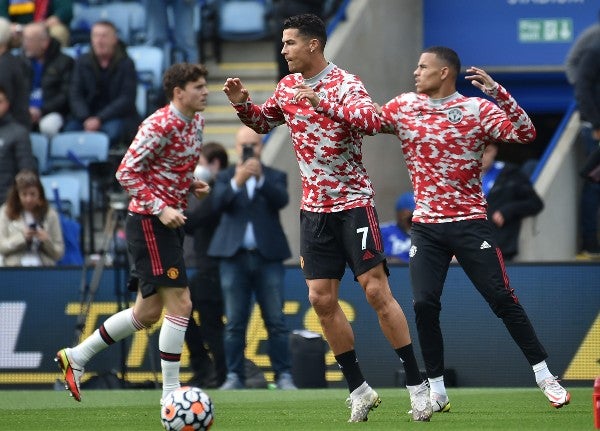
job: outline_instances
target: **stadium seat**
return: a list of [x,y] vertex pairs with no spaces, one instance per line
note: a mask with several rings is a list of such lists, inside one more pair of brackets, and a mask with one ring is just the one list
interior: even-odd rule
[[271,32],[269,24],[269,19],[272,9],[272,0],[213,0],[203,4],[201,11],[201,26],[199,36],[200,44],[207,32],[212,40],[213,52],[217,62],[221,62],[221,47],[219,43],[223,40],[232,41],[259,40],[270,36]]
[[127,53],[133,60],[138,77],[138,87],[136,101],[136,105],[139,113],[143,118],[151,111],[158,107],[161,91],[162,93],[162,78],[164,70],[164,51],[160,48],[154,46],[142,45],[127,46]]
[[109,138],[104,132],[91,132],[77,131],[75,132],[62,132],[54,136],[50,142],[50,165],[53,170],[61,168],[80,169],[85,169],[90,162],[95,161],[104,161],[108,160]]
[[218,16],[218,27],[219,37],[224,40],[257,40],[267,37],[270,33],[268,23],[269,7],[270,3],[264,0],[221,0],[219,3]]
[[38,170],[39,174],[43,174],[47,173],[49,166],[48,167],[49,149],[49,140],[47,136],[43,134],[35,132],[30,132],[30,138],[32,149],[33,154],[36,158],[38,166]]
[[89,5],[79,2],[74,2],[73,7],[73,16],[70,26],[72,43],[84,43],[89,41],[89,34],[92,26],[96,21],[105,20],[112,22],[118,30],[119,38],[126,44],[132,44],[142,42],[145,36],[146,18],[146,11],[140,2],[129,2],[123,1]]
[[90,187],[88,168],[89,163],[94,162],[105,162],[108,160],[109,148],[109,138],[105,133],[99,132],[61,132],[53,137],[50,143],[49,164],[51,173],[67,173],[80,179],[81,186],[80,191],[81,201],[88,203],[90,198],[89,185]]
[[127,52],[134,62],[139,81],[147,86],[147,88],[160,89],[162,84],[162,77],[164,69],[164,53],[162,49],[157,47],[144,45],[127,46]]
[[81,215],[80,188],[80,183],[78,179],[70,175],[62,173],[64,174],[55,174],[41,175],[40,179],[43,186],[46,198],[51,204],[55,206],[54,188],[57,187],[60,199],[61,207],[62,211],[68,215],[76,219],[79,219]]

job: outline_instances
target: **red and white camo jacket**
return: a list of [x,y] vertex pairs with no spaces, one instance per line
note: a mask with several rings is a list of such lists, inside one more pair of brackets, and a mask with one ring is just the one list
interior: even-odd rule
[[193,178],[193,172],[201,152],[204,124],[205,120],[199,112],[191,119],[184,116],[171,104],[159,109],[143,121],[132,143],[124,156],[116,173],[116,177],[121,185],[131,197],[128,210],[139,214],[158,215],[166,205],[182,211],[187,207],[187,198]]
[[[266,133],[278,125],[287,123],[300,170],[303,191],[301,209],[313,212],[336,212],[362,206],[373,205],[374,190],[362,161],[362,139],[365,134],[375,135],[380,127],[380,120],[369,95],[360,79],[330,63],[323,71],[313,78],[304,80],[301,74],[291,74],[281,80],[272,96],[261,107],[251,102],[234,106],[241,121],[259,133]],[[319,105],[314,109],[307,99],[295,103],[293,86],[302,83],[309,85],[316,91],[320,99]]]
[[536,137],[536,131],[528,115],[502,86],[498,85],[485,92],[494,98],[497,104],[483,98],[463,96],[457,92],[443,99],[431,99],[425,95],[413,93],[401,94],[382,107],[382,132],[395,134],[401,142],[401,147],[407,164],[415,195],[416,207],[413,216],[413,221],[424,223],[436,223],[485,218],[487,204],[481,188],[481,160],[483,151],[488,142],[499,141],[525,143],[531,142]]

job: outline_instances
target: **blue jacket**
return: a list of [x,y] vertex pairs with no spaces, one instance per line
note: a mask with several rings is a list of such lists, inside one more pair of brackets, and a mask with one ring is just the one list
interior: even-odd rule
[[220,222],[210,244],[208,255],[216,257],[232,257],[241,249],[247,223],[251,221],[253,225],[258,251],[267,260],[285,260],[291,256],[290,249],[279,218],[279,211],[288,204],[287,177],[286,173],[263,165],[264,184],[260,188],[256,188],[252,199],[249,198],[244,184],[238,192],[234,191],[230,184],[235,172],[235,165],[218,174],[212,193],[213,202],[213,209],[221,214]]

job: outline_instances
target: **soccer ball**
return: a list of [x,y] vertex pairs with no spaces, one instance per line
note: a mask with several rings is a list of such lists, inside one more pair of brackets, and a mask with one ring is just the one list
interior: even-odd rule
[[209,430],[214,421],[214,410],[212,402],[208,394],[196,387],[185,386],[172,391],[167,397],[163,399],[161,410],[161,420],[164,427],[167,431],[174,431]]

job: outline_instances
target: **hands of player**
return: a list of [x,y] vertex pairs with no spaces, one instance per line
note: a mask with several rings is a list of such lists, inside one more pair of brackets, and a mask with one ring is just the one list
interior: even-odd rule
[[227,78],[224,84],[223,91],[227,96],[230,102],[236,104],[244,103],[248,100],[249,96],[249,92],[243,85],[239,78]]
[[202,199],[208,195],[210,193],[211,189],[210,185],[204,181],[200,180],[194,180],[190,188],[192,192],[197,199]]
[[472,75],[466,75],[464,79],[470,80],[472,85],[478,88],[484,92],[491,90],[497,85],[495,81],[482,69],[474,67],[471,67],[466,70],[466,72]]
[[310,102],[313,107],[317,107],[320,101],[320,99],[314,90],[314,89],[307,85],[303,84],[298,84],[292,87],[292,88],[296,90],[296,93],[293,99],[297,102],[306,99]]
[[244,162],[240,161],[236,166],[236,168],[234,176],[234,180],[239,188],[240,187],[245,184],[248,179],[253,176],[259,179],[262,175],[262,166],[259,159],[255,157],[251,157]]
[[176,228],[184,225],[187,218],[179,211],[171,207],[168,206],[163,209],[159,215],[159,220],[166,226],[170,228]]

